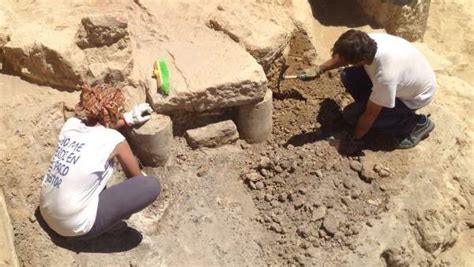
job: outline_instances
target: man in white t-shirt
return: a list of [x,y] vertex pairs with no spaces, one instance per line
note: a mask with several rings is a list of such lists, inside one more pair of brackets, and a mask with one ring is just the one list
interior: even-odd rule
[[427,105],[431,102],[436,90],[436,80],[434,72],[425,57],[409,42],[399,37],[383,33],[373,33],[369,34],[356,30],[349,30],[340,36],[332,48],[332,58],[321,65],[307,70],[299,75],[300,79],[306,80],[318,77],[325,71],[348,65],[353,65],[344,69],[341,74],[341,79],[344,85],[355,101],[346,108],[343,114],[346,121],[355,127],[350,142],[346,142],[346,151],[354,152],[362,145],[362,140],[371,128],[390,132],[399,137],[398,148],[405,149],[414,147],[434,129],[434,124],[426,115],[419,115],[414,112]]

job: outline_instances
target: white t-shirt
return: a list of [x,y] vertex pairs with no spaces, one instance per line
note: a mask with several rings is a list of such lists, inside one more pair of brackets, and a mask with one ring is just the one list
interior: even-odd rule
[[76,118],[69,118],[60,132],[58,145],[47,173],[43,179],[40,198],[40,210],[43,217],[50,227],[59,234],[63,236],[77,236],[85,234],[90,231],[95,221],[100,193],[104,188],[113,171],[114,160],[108,160],[114,148],[125,139],[118,131],[100,126],[91,127],[87,126],[80,120]]
[[372,92],[369,99],[376,104],[384,107],[391,108],[395,107],[395,99],[399,98],[405,105],[411,109],[418,109],[423,107],[430,103],[435,92],[436,88],[436,80],[434,72],[424,55],[411,44],[407,41],[399,37],[383,33],[372,33],[368,35],[377,43],[377,52],[371,65],[363,65],[373,84]]

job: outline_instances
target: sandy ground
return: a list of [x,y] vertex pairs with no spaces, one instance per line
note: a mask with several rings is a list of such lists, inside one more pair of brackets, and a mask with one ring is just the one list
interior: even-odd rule
[[[346,130],[339,123],[338,112],[348,101],[337,78],[325,77],[312,83],[290,82],[282,83],[275,97],[275,129],[270,142],[253,146],[240,141],[236,144],[215,149],[190,150],[181,137],[176,137],[175,157],[166,168],[146,168],[145,172],[159,176],[164,187],[161,198],[151,207],[130,219],[128,232],[121,237],[107,236],[99,241],[84,243],[71,243],[43,229],[41,219],[35,215],[38,201],[39,184],[55,147],[57,133],[63,122],[62,104],[75,104],[79,95],[31,84],[16,77],[0,74],[0,126],[0,165],[4,173],[0,183],[4,190],[14,228],[16,249],[21,263],[27,266],[89,266],[94,265],[117,266],[223,266],[299,265],[330,266],[380,266],[392,262],[426,266],[471,266],[474,259],[473,200],[474,122],[470,113],[474,99],[473,70],[468,65],[474,58],[473,22],[474,6],[472,1],[438,1],[433,1],[424,42],[415,44],[426,54],[436,71],[439,87],[434,103],[421,112],[431,113],[436,126],[431,136],[414,149],[405,151],[387,151],[374,146],[364,151],[365,156],[353,158],[342,157],[326,139],[330,135],[342,134]],[[314,20],[314,26],[321,38],[315,41],[319,61],[324,60],[334,39],[348,28]],[[309,64],[302,55],[305,48],[294,44],[289,72]],[[244,177],[251,172],[259,175],[264,187],[259,190]],[[356,166],[363,166],[369,173],[361,173]],[[119,171],[114,179],[123,179]]]

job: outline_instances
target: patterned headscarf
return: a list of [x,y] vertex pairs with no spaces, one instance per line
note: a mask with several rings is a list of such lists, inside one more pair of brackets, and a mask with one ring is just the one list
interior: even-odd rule
[[87,123],[94,124],[98,122],[106,127],[110,127],[114,124],[121,118],[123,109],[124,98],[122,93],[119,89],[103,84],[92,86],[84,84],[81,89],[80,102],[75,107],[75,115],[84,122]]

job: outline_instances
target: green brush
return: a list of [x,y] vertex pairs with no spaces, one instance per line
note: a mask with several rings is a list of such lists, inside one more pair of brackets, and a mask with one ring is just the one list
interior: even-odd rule
[[169,72],[166,62],[164,59],[155,60],[153,72],[155,78],[157,82],[157,86],[160,90],[162,94],[168,96],[170,91]]

